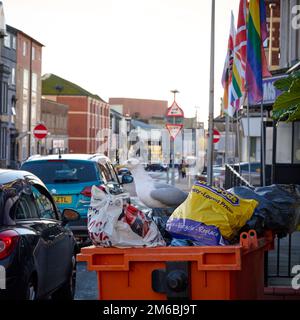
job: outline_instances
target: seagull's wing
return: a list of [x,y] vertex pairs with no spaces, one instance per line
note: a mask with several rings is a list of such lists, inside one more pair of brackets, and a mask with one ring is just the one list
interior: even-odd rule
[[170,185],[165,183],[155,182],[154,181],[154,185],[155,189],[168,188],[176,188]]
[[167,184],[155,184],[155,189],[151,191],[150,195],[153,199],[158,201],[167,206],[172,207],[176,207],[183,203],[186,199],[188,195],[186,192],[184,192],[177,188],[171,186]]

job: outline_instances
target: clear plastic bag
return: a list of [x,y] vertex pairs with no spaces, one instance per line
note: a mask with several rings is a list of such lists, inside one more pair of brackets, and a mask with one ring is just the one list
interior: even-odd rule
[[97,246],[110,247],[150,247],[165,246],[165,242],[162,237],[157,227],[153,221],[147,218],[145,214],[132,206],[124,204],[123,197],[113,196],[93,185],[91,203],[88,213],[88,230],[90,238],[93,244]]

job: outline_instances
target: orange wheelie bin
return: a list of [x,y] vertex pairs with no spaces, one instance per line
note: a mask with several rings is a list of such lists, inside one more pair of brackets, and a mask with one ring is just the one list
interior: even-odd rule
[[268,233],[262,238],[258,239],[255,231],[241,234],[239,244],[231,246],[205,247],[167,247],[128,249],[106,248],[91,246],[82,249],[76,260],[87,262],[87,270],[97,272],[98,279],[99,299],[104,300],[155,300],[178,299],[205,300],[222,300],[259,299],[263,298],[264,290],[264,252],[273,248],[273,238],[272,233]]

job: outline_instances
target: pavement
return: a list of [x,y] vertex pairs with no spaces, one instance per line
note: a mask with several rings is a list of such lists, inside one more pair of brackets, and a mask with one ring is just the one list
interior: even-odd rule
[[86,270],[86,263],[84,262],[80,262],[78,263],[77,264],[76,285],[75,296],[75,300],[97,300],[98,298],[97,276],[96,272],[90,272]]
[[[279,242],[275,241],[275,249],[269,252],[269,275],[274,275],[274,277],[269,278],[269,286],[291,286],[291,278],[288,277],[289,269],[288,257],[289,245],[289,241],[288,237],[280,240],[280,258],[279,263],[280,267],[278,269],[277,267],[278,251],[277,253],[278,243]],[[291,261],[290,264],[292,269],[296,265],[300,265],[300,232],[296,232],[292,234],[292,238],[291,242],[292,246],[291,253]],[[281,277],[277,277],[278,274]]]

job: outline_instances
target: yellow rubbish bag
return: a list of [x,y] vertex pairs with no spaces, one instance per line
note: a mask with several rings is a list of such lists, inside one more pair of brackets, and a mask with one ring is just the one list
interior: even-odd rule
[[186,201],[179,206],[169,218],[168,225],[172,230],[172,225],[176,226],[176,233],[180,232],[181,227],[184,235],[186,233],[189,227],[192,234],[203,231],[201,225],[204,224],[207,226],[213,226],[217,227],[224,238],[229,240],[237,235],[238,231],[250,220],[258,203],[256,200],[249,200],[240,198],[233,194],[223,189],[210,186],[204,182],[196,182],[193,187]]

